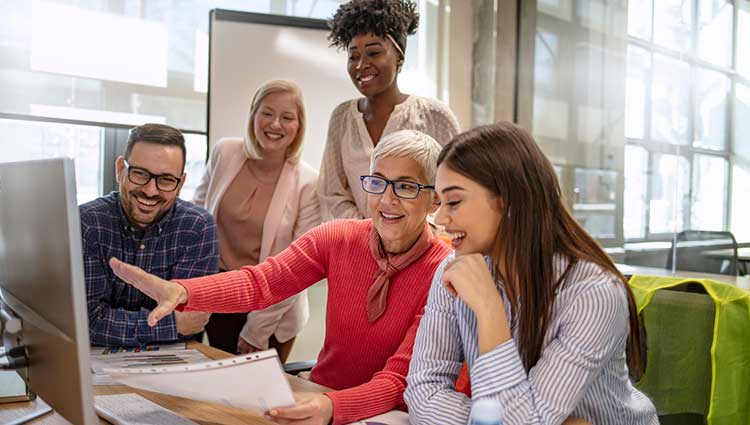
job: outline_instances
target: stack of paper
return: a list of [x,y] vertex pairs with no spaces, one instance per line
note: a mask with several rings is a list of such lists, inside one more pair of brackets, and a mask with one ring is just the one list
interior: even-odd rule
[[275,350],[268,350],[249,354],[232,357],[222,360],[166,366],[134,367],[114,369],[106,368],[102,371],[108,374],[117,382],[131,387],[197,400],[218,403],[238,408],[263,412],[275,407],[291,406],[295,403],[291,389],[284,375]]
[[123,369],[192,364],[204,362],[210,359],[202,353],[194,349],[185,349],[185,344],[172,344],[174,345],[152,346],[141,348],[118,349],[114,348],[92,347],[90,359],[94,385],[114,385],[117,383],[103,370],[108,369]]

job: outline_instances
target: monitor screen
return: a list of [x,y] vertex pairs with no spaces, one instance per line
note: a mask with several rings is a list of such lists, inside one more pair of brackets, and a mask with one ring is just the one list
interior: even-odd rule
[[29,365],[28,370],[21,375],[31,389],[71,423],[84,425],[98,423],[93,408],[93,396],[89,363],[89,344],[79,215],[76,203],[75,176],[73,159],[57,159],[0,164],[0,293],[2,303],[23,321],[20,337],[4,338],[6,351],[13,345],[26,345]]

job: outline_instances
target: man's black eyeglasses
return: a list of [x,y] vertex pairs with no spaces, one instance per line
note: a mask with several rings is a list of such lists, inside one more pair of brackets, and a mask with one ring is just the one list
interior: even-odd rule
[[129,180],[134,184],[144,186],[148,184],[153,179],[155,179],[157,188],[162,191],[167,192],[171,192],[177,189],[181,179],[170,174],[161,174],[159,175],[153,174],[149,171],[143,168],[131,166],[125,159],[124,164],[128,171],[127,174]]
[[392,185],[395,195],[400,198],[407,199],[413,199],[418,197],[422,189],[434,189],[434,186],[426,185],[407,180],[390,180],[376,176],[367,175],[359,177],[364,191],[373,194],[382,194],[386,191],[389,184]]

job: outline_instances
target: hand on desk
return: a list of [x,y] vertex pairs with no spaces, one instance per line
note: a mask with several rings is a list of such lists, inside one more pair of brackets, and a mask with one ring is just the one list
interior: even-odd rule
[[316,393],[296,393],[295,396],[297,403],[294,407],[282,408],[274,408],[267,412],[267,416],[276,423],[286,425],[326,425],[330,423],[333,415],[333,407],[331,399],[324,394]]
[[180,335],[187,336],[202,332],[209,320],[211,314],[203,312],[183,312],[175,311],[175,319],[177,331]]
[[125,282],[133,286],[154,300],[158,303],[157,307],[152,310],[148,318],[148,324],[154,327],[160,319],[170,314],[179,305],[187,302],[187,290],[181,285],[177,283],[168,281],[146,272],[138,267],[127,264],[120,261],[113,257],[110,259],[109,264],[115,274]]

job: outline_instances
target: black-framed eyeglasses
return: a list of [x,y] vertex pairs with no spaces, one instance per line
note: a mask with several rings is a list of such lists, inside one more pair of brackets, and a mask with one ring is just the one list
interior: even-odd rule
[[360,177],[363,190],[368,193],[375,194],[382,194],[386,191],[389,184],[393,187],[394,193],[397,197],[405,199],[412,199],[417,198],[423,189],[434,189],[434,186],[424,185],[417,182],[406,180],[390,180],[377,176],[366,175]]
[[171,192],[177,189],[181,179],[170,174],[154,174],[144,168],[131,166],[125,159],[124,164],[128,171],[127,174],[129,180],[134,184],[144,186],[148,184],[153,179],[155,179],[157,188],[162,191],[167,192]]

